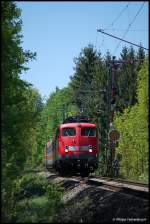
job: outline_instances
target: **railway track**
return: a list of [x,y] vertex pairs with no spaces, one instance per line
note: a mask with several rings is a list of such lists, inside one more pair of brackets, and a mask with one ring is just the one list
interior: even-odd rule
[[128,194],[145,199],[148,199],[148,195],[149,191],[148,185],[143,183],[136,183],[132,181],[116,180],[115,180],[111,178],[91,177],[83,177],[85,178],[78,176],[69,176],[61,177],[56,174],[47,173],[47,178],[53,180],[54,183],[58,183],[60,182],[67,181],[68,179],[68,183],[72,184],[80,185],[84,185],[96,187],[106,190],[123,194]]
[[123,183],[139,186],[148,187],[148,184],[141,182],[139,182],[131,180],[122,179],[116,178],[105,177],[95,176],[97,175],[93,176],[91,174],[92,179],[94,177],[99,178],[103,180],[110,181],[114,181],[119,183]]
[[99,178],[89,178],[88,181],[88,183],[93,184],[97,186],[101,186],[111,190],[116,191],[119,193],[123,193],[132,195],[146,199],[148,199],[148,195],[149,191],[148,186],[147,184],[143,184],[137,183],[139,184],[129,181],[117,181],[113,179],[114,180]]
[[119,220],[123,220],[127,221],[131,219],[136,221],[139,220],[144,223],[148,223],[149,217],[148,212],[149,208],[148,201],[148,185],[140,185],[129,181],[121,182],[115,181],[110,178],[103,178],[91,176],[83,178],[79,176],[59,176],[55,173],[45,172],[41,172],[41,175],[45,176],[49,182],[62,186],[65,190],[61,200],[63,204],[61,212],[57,217],[56,222],[61,223],[68,223],[73,221],[73,223],[113,223]]

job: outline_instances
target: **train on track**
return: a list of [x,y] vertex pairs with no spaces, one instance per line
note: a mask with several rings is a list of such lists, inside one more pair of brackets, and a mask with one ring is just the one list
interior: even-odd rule
[[58,172],[62,175],[68,173],[79,173],[82,175],[88,176],[90,173],[95,171],[98,167],[99,147],[99,143],[98,138],[99,140],[98,132],[95,124],[91,123],[86,119],[84,117],[80,117],[76,116],[77,117],[70,117],[66,119],[63,123],[58,126],[56,133],[55,138],[48,142],[45,147],[45,165],[47,170],[54,170]]

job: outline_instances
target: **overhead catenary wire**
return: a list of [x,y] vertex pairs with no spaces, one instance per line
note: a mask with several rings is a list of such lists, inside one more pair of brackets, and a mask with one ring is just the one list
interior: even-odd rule
[[121,39],[120,37],[120,42],[119,42],[114,50],[113,56],[114,55],[119,47],[121,42],[122,42],[124,37],[125,37],[129,30],[131,26],[134,22],[136,18],[142,9],[145,3],[144,1],[139,9],[131,22],[130,24],[129,22],[129,24],[126,31],[125,32],[122,37]]
[[[111,24],[106,27],[105,29],[106,29],[114,25],[115,22],[120,18],[123,13],[128,7],[129,3],[128,4],[127,3],[125,7],[123,7],[123,8],[115,18],[111,23]],[[103,47],[105,51],[106,49],[105,50],[104,43],[104,35],[103,37],[100,45],[100,48]]]
[[132,42],[125,40],[119,37],[113,35],[105,32],[101,29],[97,29],[97,32],[100,32],[112,37],[117,39],[122,41],[119,43],[119,44],[123,41],[132,45],[142,48],[146,50],[150,50],[146,48],[141,46],[141,45],[136,44]]
[[128,18],[128,22],[130,22],[130,14],[129,10],[129,6],[128,4],[127,12]]
[[101,48],[102,46],[105,51],[106,51],[106,49],[104,45],[104,34],[103,36],[102,41],[100,47]]
[[114,24],[120,17],[123,13],[128,7],[129,3],[127,4],[126,5],[115,18],[112,23],[105,28],[106,29],[109,27],[113,26]]
[[97,41],[98,35],[96,31],[96,35],[95,46],[95,51],[97,47]]
[[[133,32],[147,32],[149,30],[147,29],[131,29],[127,31],[130,32],[130,31]],[[113,31],[126,31],[126,29],[102,29],[106,31],[106,30]]]

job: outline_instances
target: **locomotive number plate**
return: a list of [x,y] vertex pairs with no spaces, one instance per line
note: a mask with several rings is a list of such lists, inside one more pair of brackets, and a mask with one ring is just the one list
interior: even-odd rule
[[74,146],[69,146],[69,150],[72,151],[76,150],[76,147]]

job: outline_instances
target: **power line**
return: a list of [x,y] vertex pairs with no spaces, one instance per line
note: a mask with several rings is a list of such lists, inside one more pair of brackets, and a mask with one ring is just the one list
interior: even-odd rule
[[120,17],[123,13],[128,7],[129,3],[121,10],[121,11],[113,21],[111,24],[106,27],[107,28],[114,25],[114,24]]
[[95,45],[95,50],[97,47],[97,40],[98,36],[96,32],[96,36]]
[[136,14],[132,21],[129,25],[130,27],[132,24],[135,20],[138,15],[142,9],[145,3],[144,1],[143,3]]
[[101,48],[102,46],[105,51],[106,51],[106,49],[104,43],[104,34],[102,40],[100,47]]
[[[127,41],[123,39],[113,35],[105,32],[101,29],[97,29],[97,32],[100,32],[112,37],[125,42],[133,45],[144,49],[146,50],[150,50],[146,48],[136,44],[129,41]],[[119,42],[119,44],[120,44],[120,43]]]
[[[129,3],[127,4],[126,5],[115,18],[111,24],[106,27],[106,29],[109,27],[113,26],[114,24],[120,17],[123,13],[128,7]],[[101,48],[103,45],[104,50],[106,50],[104,46],[104,37],[103,35],[102,41],[100,45]]]
[[128,22],[130,22],[130,18],[129,7],[128,8],[127,12],[128,18]]
[[[123,35],[122,38],[123,39],[126,35],[129,30],[129,29],[135,20],[138,15],[142,9],[145,3],[144,1],[143,3],[137,12],[131,23],[129,24],[127,29]],[[115,54],[119,46],[122,41],[123,40],[121,40],[116,47],[113,54]]]
[[[141,32],[145,31],[146,32],[149,30],[147,29],[132,29],[127,31],[130,31],[128,32],[132,31],[137,32],[137,31]],[[102,29],[104,30],[117,31],[126,31],[126,29]]]

